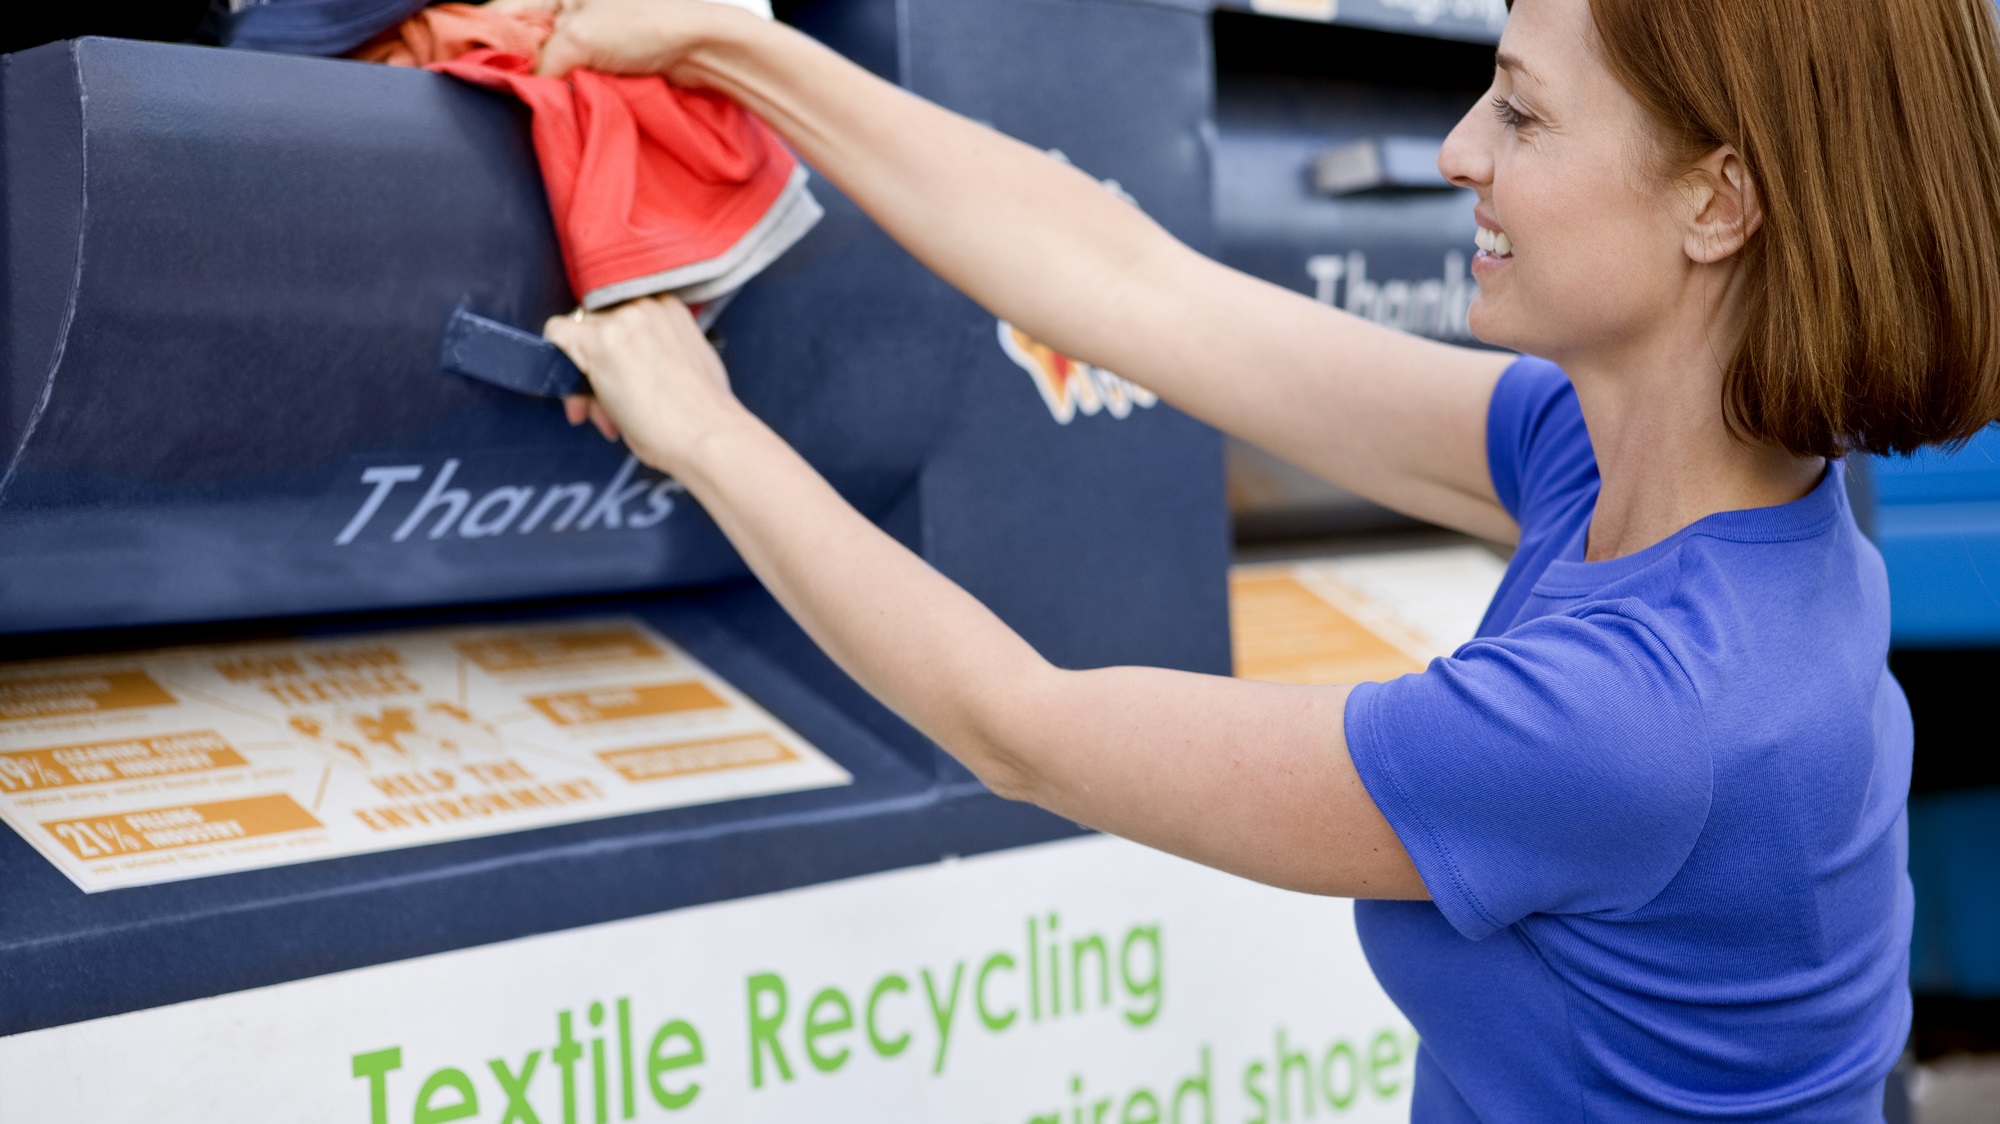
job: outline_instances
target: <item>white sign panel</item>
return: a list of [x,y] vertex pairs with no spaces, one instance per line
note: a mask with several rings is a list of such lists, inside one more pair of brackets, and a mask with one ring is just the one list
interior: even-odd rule
[[609,1124],[613,1121],[901,1121],[961,1124],[1196,1124],[1406,1120],[1416,1039],[1372,978],[1358,949],[1349,903],[1265,888],[1111,838],[1093,837],[471,949],[0,1039],[0,1120],[167,1124],[444,1124]]

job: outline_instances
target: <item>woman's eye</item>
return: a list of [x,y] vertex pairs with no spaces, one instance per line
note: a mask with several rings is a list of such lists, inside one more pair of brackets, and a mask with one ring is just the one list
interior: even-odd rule
[[1516,128],[1528,123],[1529,118],[1516,109],[1505,97],[1495,97],[1492,102],[1495,113],[1503,125],[1512,128]]

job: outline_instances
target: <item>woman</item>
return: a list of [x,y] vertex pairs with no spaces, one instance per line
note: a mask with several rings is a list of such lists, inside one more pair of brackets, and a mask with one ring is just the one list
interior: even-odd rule
[[1471,109],[1443,147],[1442,171],[1478,196],[1476,335],[1543,361],[1454,348],[1389,332],[1204,260],[1074,170],[887,85],[786,28],[690,0],[582,0],[564,15],[542,65],[656,73],[740,98],[937,273],[1040,341],[1133,378],[1187,411],[1403,512],[1518,547],[1478,639],[1419,675],[1351,688],[1275,686],[1145,668],[1054,669],[981,605],[867,523],[730,395],[722,366],[680,306],[654,300],[546,327],[589,375],[598,398],[569,405],[690,488],[777,597],[849,672],[1004,795],[1254,880],[1354,899],[1371,964],[1422,1035],[1414,1110],[1418,1120],[1880,1119],[1883,1081],[1907,1034],[1906,958],[1911,913],[1902,814],[1912,748],[1908,707],[1885,666],[1888,614],[1883,565],[1848,511],[1837,457],[1963,439],[2000,414],[1994,316],[2000,309],[2000,59],[1987,0],[1519,0],[1501,42],[1490,100]]

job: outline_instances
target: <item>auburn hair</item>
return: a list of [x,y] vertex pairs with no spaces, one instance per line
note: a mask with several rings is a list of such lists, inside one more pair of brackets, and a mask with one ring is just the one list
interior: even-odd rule
[[1589,0],[1610,69],[1658,123],[1666,159],[1683,168],[1725,144],[1742,156],[1759,191],[1764,224],[1742,251],[1747,274],[1744,332],[1727,369],[1722,407],[1737,432],[1802,455],[1908,452],[1929,444],[1963,442],[2000,416],[2000,41],[1991,0]]

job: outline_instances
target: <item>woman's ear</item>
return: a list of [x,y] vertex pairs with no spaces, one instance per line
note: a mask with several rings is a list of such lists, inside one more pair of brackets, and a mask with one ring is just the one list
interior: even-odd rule
[[1763,213],[1756,185],[1743,158],[1732,147],[1721,146],[1702,159],[1682,177],[1688,210],[1684,247],[1689,259],[1701,264],[1715,264],[1740,251],[1761,226]]

